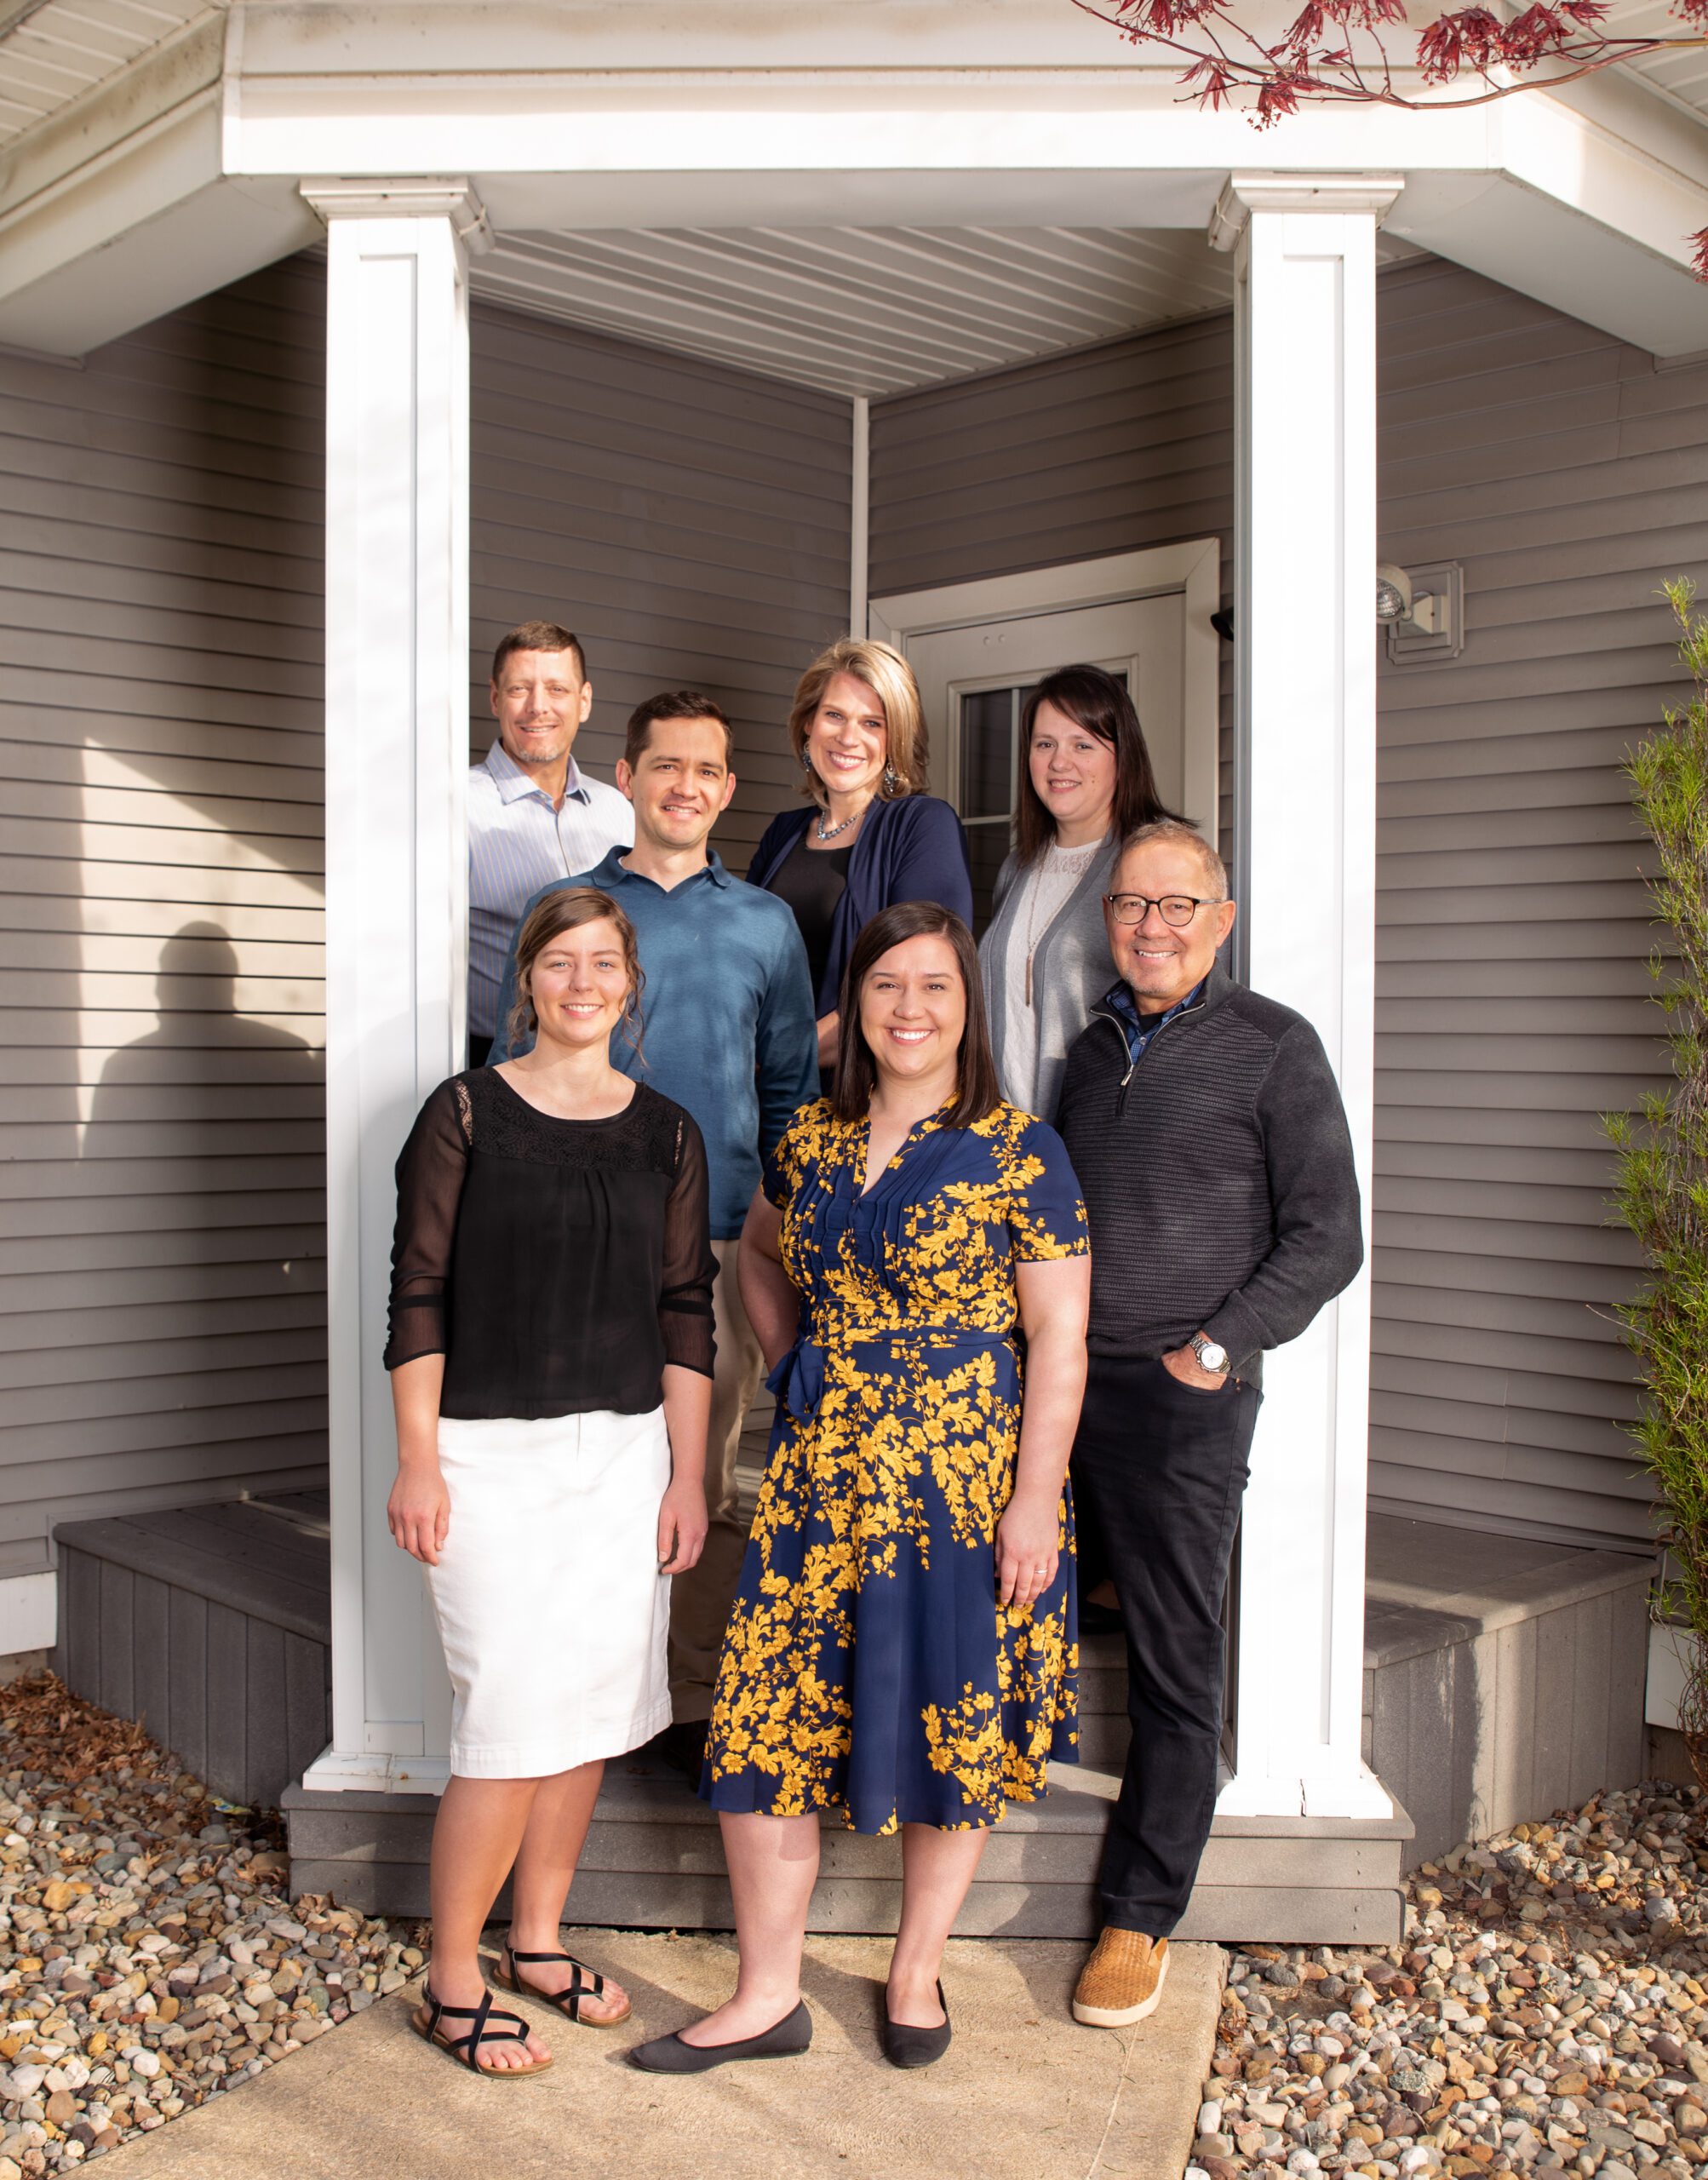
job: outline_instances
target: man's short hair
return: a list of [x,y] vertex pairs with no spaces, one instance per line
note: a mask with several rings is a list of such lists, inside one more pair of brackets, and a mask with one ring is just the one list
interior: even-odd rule
[[506,663],[512,654],[519,651],[569,652],[573,655],[577,680],[587,680],[586,657],[576,634],[559,624],[541,619],[518,624],[501,640],[494,653],[490,679],[495,686],[500,682]]
[[733,771],[733,733],[729,719],[719,704],[701,692],[685,690],[662,693],[648,699],[635,708],[628,722],[624,757],[632,772],[648,747],[652,725],[663,720],[710,720],[719,725],[724,731],[725,769]]
[[1188,846],[1197,854],[1212,891],[1211,898],[1224,901],[1230,898],[1229,878],[1225,863],[1210,842],[1195,828],[1180,820],[1165,818],[1141,825],[1125,835],[1115,866],[1117,871],[1131,851],[1156,842]]

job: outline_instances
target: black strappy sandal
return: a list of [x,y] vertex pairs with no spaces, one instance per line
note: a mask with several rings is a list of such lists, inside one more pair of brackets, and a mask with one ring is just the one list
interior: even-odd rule
[[[438,2001],[424,1988],[425,2004],[412,2013],[411,2024],[416,2034],[485,2078],[522,2078],[544,2071],[553,2064],[551,2057],[528,2061],[521,2066],[496,2068],[481,2064],[479,2055],[482,2042],[525,2042],[530,2032],[527,2023],[518,2016],[495,2008],[491,1992],[484,1992],[478,2008],[456,2007]],[[461,2036],[443,2031],[442,2023],[451,2018],[468,2019],[473,2026]],[[515,2026],[497,2027],[500,2022]]]
[[[535,1999],[554,2008],[574,2024],[597,2028],[614,2028],[629,2018],[633,2009],[626,2002],[622,2012],[598,2020],[583,2019],[580,2008],[586,1999],[600,2000],[606,1992],[605,1978],[564,1952],[516,1953],[507,1936],[502,1946],[499,1961],[493,1971],[494,1980],[505,1990]],[[517,1964],[561,1963],[569,1965],[572,1972],[570,1983],[562,1991],[553,1992],[537,1988],[521,1978]]]

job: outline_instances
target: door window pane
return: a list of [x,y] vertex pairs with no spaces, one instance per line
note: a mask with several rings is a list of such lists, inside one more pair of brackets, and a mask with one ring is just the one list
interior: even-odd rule
[[997,875],[1011,846],[1011,829],[1006,819],[997,822],[970,824],[967,829],[973,898],[973,930],[976,937],[981,935],[989,923],[992,910],[992,896]]
[[1016,692],[1011,688],[964,695],[960,702],[959,808],[964,820],[1007,817],[1012,809]]

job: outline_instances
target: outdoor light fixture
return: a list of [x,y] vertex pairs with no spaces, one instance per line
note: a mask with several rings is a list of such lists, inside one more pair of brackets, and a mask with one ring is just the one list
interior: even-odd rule
[[[1426,632],[1434,633],[1432,619],[1428,625],[1417,622],[1414,611],[1415,595],[1411,577],[1404,568],[1395,564],[1379,564],[1377,571],[1375,612],[1378,622],[1385,624],[1412,620],[1415,625],[1426,626]],[[1424,608],[1432,608],[1435,602],[1432,598],[1423,600]]]
[[1457,563],[1436,564],[1410,571],[1396,564],[1382,563],[1376,569],[1376,620],[1386,631],[1389,659],[1397,664],[1416,657],[1456,657],[1463,645],[1463,574]]

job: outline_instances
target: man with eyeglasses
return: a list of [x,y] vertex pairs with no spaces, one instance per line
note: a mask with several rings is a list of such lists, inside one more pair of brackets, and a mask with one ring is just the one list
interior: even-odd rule
[[1221,1612],[1258,1408],[1262,1351],[1298,1336],[1362,1263],[1359,1190],[1344,1106],[1321,1039],[1304,1016],[1236,984],[1217,958],[1237,915],[1220,858],[1193,828],[1169,819],[1140,828],[1124,843],[1103,906],[1118,979],[1069,1053],[1057,1122],[1087,1203],[1092,1260],[1088,1379],[1070,1469],[1089,1550],[1081,1582],[1111,1580],[1127,1643],[1132,1743],[1105,1842],[1099,1881],[1103,1929],[1075,1992],[1074,2016],[1092,2026],[1121,2027],[1155,2011],[1167,1968],[1168,1936],[1184,1912],[1210,1828],[1217,1792],[1224,1671]]

